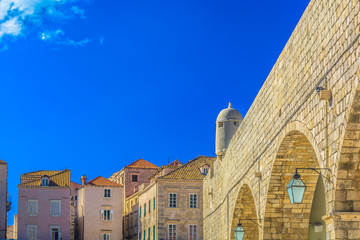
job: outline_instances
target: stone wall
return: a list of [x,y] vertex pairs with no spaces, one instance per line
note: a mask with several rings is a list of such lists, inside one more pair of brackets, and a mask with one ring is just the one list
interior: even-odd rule
[[[326,223],[325,228],[327,239],[360,239],[360,208],[360,176],[359,171],[360,133],[359,94],[357,93],[360,74],[359,63],[360,50],[359,45],[360,2],[356,0],[312,0],[303,15],[233,138],[225,155],[216,161],[211,174],[204,179],[204,239],[232,239],[234,228],[241,217],[246,215],[256,216],[257,222],[261,227],[252,227],[248,233],[261,239],[308,239],[308,229],[312,226],[309,220],[316,183],[319,175],[315,171],[305,170],[300,173],[308,186],[303,204],[295,205],[290,204],[286,191],[286,187],[297,167],[322,168],[330,169],[320,171],[323,175],[330,178],[331,182],[324,179],[326,214],[323,218]],[[320,99],[320,93],[316,92],[316,87],[322,87],[331,91],[332,100],[328,101]],[[243,209],[248,207],[241,204],[242,200],[255,203],[253,210]],[[243,199],[242,189],[246,184],[251,200]]]
[[[197,240],[208,239],[203,237],[203,226],[202,217],[203,207],[202,184],[202,180],[182,180],[177,179],[175,180],[159,180],[157,188],[158,200],[157,207],[158,211],[157,222],[158,240],[163,240],[168,239],[168,225],[173,224],[177,225],[177,239],[188,239],[189,229],[189,225],[197,225]],[[198,208],[189,208],[189,194],[197,194],[198,198]],[[169,193],[177,193],[177,208],[169,208]]]

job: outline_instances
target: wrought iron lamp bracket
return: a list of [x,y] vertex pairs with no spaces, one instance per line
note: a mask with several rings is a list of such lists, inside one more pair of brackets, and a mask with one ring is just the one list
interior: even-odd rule
[[239,219],[239,223],[240,225],[240,221],[250,221],[255,224],[259,226],[261,228],[263,227],[255,221],[261,221],[261,219]]
[[333,183],[330,179],[330,178],[326,176],[321,173],[321,170],[326,170],[330,172],[330,176],[331,174],[331,170],[328,168],[297,168],[295,169],[295,173],[294,177],[296,175],[300,177],[299,173],[298,175],[298,170],[311,170],[319,174],[320,175],[329,182],[332,183]]

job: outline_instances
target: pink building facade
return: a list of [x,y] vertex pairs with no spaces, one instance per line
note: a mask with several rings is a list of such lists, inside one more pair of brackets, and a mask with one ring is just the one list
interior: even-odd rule
[[6,237],[7,223],[7,212],[9,208],[8,200],[7,183],[8,167],[6,162],[0,160],[0,239],[5,239]]
[[18,209],[18,239],[41,240],[70,240],[70,201],[71,197],[70,192],[70,170],[66,170],[62,171],[39,171],[21,175],[21,184],[18,185],[19,190]]

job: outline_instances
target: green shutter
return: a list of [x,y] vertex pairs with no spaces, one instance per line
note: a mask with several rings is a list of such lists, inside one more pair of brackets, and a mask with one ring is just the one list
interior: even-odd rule
[[153,208],[155,211],[155,198],[154,196],[153,203]]
[[148,240],[150,240],[150,226],[148,229]]
[[[153,240],[156,240],[155,231],[155,224],[153,227]],[[155,201],[155,198],[154,199]]]
[[144,238],[143,239],[145,240],[146,238],[146,230],[144,230]]
[[141,207],[140,205],[139,218],[141,218]]
[[151,200],[149,200],[149,212],[150,214],[151,206]]
[[146,202],[144,205],[144,216],[146,216]]

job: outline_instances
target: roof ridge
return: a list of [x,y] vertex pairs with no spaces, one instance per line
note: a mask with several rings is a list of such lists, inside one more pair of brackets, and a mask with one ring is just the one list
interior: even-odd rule
[[[142,158],[141,158],[137,160],[128,165],[123,168],[124,169],[131,166],[136,164],[138,162],[143,161],[147,163],[152,165],[153,166],[147,167],[142,167],[145,168],[151,168],[156,169],[154,168],[159,168],[159,167],[149,161]],[[139,168],[143,168],[141,167],[136,167]]]
[[103,176],[97,176],[97,177],[93,179],[88,181],[88,183],[95,181],[95,180],[100,178],[101,177]]
[[203,156],[199,156],[195,158],[191,160],[190,160],[186,163],[177,168],[173,171],[164,175],[165,176],[158,177],[160,178],[164,178],[164,177],[176,172],[188,165],[188,164],[193,162],[197,160],[201,157]]
[[206,164],[211,164],[209,163],[208,163],[207,158],[217,158],[215,157],[211,157],[203,155],[199,155],[199,156],[191,160],[190,160],[186,163],[177,168],[173,171],[163,176],[157,178],[163,179],[167,179],[166,177],[170,175],[175,174],[180,171],[184,168],[189,166],[191,164],[201,159],[201,158],[205,158],[204,160]]
[[[103,186],[108,186],[106,185],[96,184],[95,182],[100,179],[101,180],[106,180],[104,181],[120,186],[124,186],[121,184],[117,183],[102,176],[99,176],[89,181],[85,185]],[[111,186],[110,184],[109,186]]]
[[125,166],[123,169],[134,164],[135,163],[141,160],[147,161],[145,159],[139,158],[139,159]]
[[64,169],[66,170],[63,170],[57,173],[50,176],[47,177],[53,177],[63,173],[67,171],[71,171],[68,169]]

